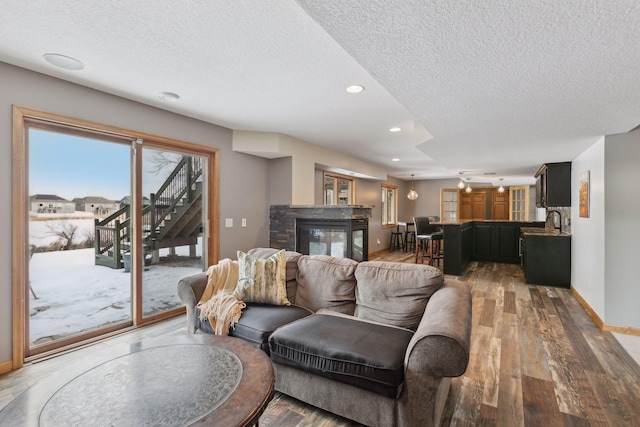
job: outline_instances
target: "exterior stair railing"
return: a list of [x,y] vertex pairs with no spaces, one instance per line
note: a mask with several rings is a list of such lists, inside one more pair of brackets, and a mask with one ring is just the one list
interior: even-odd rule
[[[187,207],[192,205],[197,206],[202,207],[193,203],[202,196],[202,185],[201,180],[204,161],[201,157],[193,156],[184,156],[156,193],[151,193],[148,202],[143,200],[142,221],[142,236],[145,253],[165,246],[162,241],[171,231],[172,227],[178,225],[180,217],[188,211]],[[131,205],[127,204],[103,220],[95,219],[95,264],[116,268],[122,268],[123,254],[130,251],[131,229],[130,209]]]

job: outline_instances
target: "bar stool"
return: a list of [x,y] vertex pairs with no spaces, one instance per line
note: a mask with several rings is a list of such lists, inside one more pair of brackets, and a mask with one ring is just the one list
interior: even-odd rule
[[[444,246],[443,234],[439,236],[432,240],[432,245],[436,249],[434,249],[432,261],[437,262],[439,266],[439,259],[444,259],[444,250],[443,246]],[[429,216],[429,223],[433,225],[433,223],[440,223],[440,216]],[[443,233],[440,225],[439,227],[439,232]]]
[[443,238],[443,234],[442,230],[432,234],[431,242],[430,255],[430,265],[434,265],[434,263],[440,264],[440,259],[443,259],[443,252],[442,248]]
[[404,244],[402,234],[399,230],[399,228],[395,229],[397,230],[391,233],[391,237],[389,249],[389,252],[397,250],[400,250],[404,248]]
[[434,261],[438,262],[441,257],[440,250],[441,246],[440,243],[443,239],[443,233],[438,225],[430,224],[428,217],[414,217],[415,229],[415,262],[424,263],[425,259],[429,261],[429,265],[434,265]]
[[[415,224],[407,223],[405,230],[404,236],[405,250],[407,252],[411,251],[415,251],[415,228]],[[413,227],[414,229],[410,229]]]

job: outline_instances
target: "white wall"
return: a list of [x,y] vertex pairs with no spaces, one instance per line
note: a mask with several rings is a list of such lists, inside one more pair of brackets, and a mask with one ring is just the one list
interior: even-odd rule
[[[571,189],[572,193],[571,224],[572,229],[571,256],[571,283],[574,288],[602,320],[606,322],[605,298],[605,139],[604,136],[573,160],[572,167]],[[586,170],[590,170],[590,218],[579,218],[579,175]]]
[[640,328],[640,289],[638,271],[638,264],[640,260],[640,194],[636,189],[636,185],[640,180],[640,129],[632,132],[605,137],[605,185],[606,193],[604,207],[606,219],[605,224],[605,323],[616,326]]
[[[640,197],[630,186],[640,180],[640,129],[629,133],[603,137],[572,161],[572,200],[576,200],[572,207],[572,285],[606,325],[640,328],[640,311],[637,306],[640,299],[640,287],[638,283],[637,264],[640,259],[640,218]],[[578,182],[580,173],[590,170],[590,218],[579,218]]]

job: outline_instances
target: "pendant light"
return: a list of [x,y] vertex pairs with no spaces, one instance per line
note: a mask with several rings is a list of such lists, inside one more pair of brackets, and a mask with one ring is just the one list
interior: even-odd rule
[[460,177],[460,180],[457,186],[459,190],[464,190],[465,188],[465,184],[462,178],[463,174],[464,176],[464,171],[459,171],[458,173]]
[[407,195],[407,198],[410,200],[416,200],[418,197],[418,193],[414,190],[413,185],[413,180],[414,174],[412,174],[411,177],[412,177],[411,184],[411,188]]

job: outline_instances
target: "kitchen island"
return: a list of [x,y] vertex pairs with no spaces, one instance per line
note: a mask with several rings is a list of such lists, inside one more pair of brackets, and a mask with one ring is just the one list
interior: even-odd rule
[[444,233],[444,274],[461,275],[468,264],[471,260],[518,264],[521,262],[520,255],[520,244],[521,228],[544,229],[545,223],[540,221],[523,222],[519,221],[469,220],[471,221],[446,222],[440,223]]

